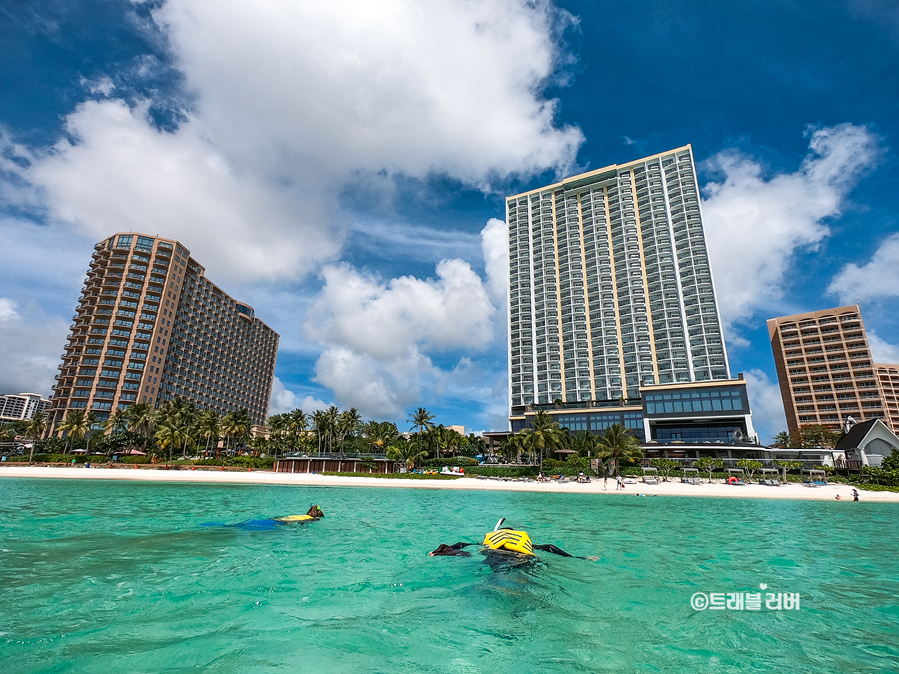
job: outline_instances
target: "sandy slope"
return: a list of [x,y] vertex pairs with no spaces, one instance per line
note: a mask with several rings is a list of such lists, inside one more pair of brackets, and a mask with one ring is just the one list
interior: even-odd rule
[[[466,478],[454,480],[419,480],[357,477],[353,478],[306,474],[289,474],[260,471],[178,470],[126,469],[20,466],[12,464],[0,464],[0,477],[26,477],[76,479],[100,479],[175,482],[334,486],[361,487],[365,486],[440,489],[504,490],[564,493],[587,493],[619,497],[643,494],[654,495],[804,499],[809,500],[835,500],[836,495],[841,495],[841,501],[852,503],[851,487],[843,485],[830,485],[813,488],[792,484],[780,487],[770,487],[758,485],[732,486],[716,483],[711,484],[691,485],[672,482],[649,485],[642,484],[626,485],[623,491],[615,491],[615,482],[610,479],[606,487],[601,479],[588,484],[521,482]],[[899,493],[862,491],[860,499],[865,502],[899,502]]]

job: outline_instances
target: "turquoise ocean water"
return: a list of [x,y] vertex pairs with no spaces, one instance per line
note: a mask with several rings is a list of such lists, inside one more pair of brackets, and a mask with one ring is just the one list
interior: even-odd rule
[[[803,672],[899,672],[899,504],[573,495],[404,489],[159,484],[3,478],[0,482],[0,669],[4,672],[355,672]],[[510,526],[527,529],[536,543],[553,543],[576,555],[597,555],[599,562],[541,554],[542,563],[528,569],[494,574],[477,553],[470,558],[430,558],[425,554],[440,542],[479,541],[502,515]],[[762,582],[769,592],[800,593],[800,610],[693,610],[692,594],[758,592]],[[319,522],[259,531],[205,525],[304,512],[315,501],[328,515]]]

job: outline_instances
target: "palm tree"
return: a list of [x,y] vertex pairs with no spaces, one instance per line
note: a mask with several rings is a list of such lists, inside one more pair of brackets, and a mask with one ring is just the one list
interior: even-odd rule
[[617,423],[608,427],[600,439],[598,447],[600,458],[606,460],[609,464],[614,466],[614,475],[620,475],[620,466],[622,461],[634,462],[642,458],[644,453],[643,449],[638,438],[629,432],[623,424]]
[[98,419],[96,415],[92,410],[85,415],[85,422],[86,426],[85,435],[87,442],[86,453],[89,453],[90,431],[93,430],[95,425],[97,425]]
[[309,417],[302,409],[298,408],[283,416],[285,421],[285,429],[289,431],[291,443],[291,450],[296,451],[297,444],[301,435],[305,433],[308,427]]
[[32,417],[25,430],[25,435],[32,440],[32,444],[29,459],[29,464],[31,466],[35,447],[37,441],[41,439],[48,427],[47,418],[44,412],[38,411]]
[[240,442],[244,440],[251,434],[252,423],[247,409],[242,409],[230,412],[223,417],[221,423],[222,432],[225,437],[231,439],[231,449]]
[[545,451],[560,448],[562,444],[562,434],[559,426],[546,411],[541,410],[536,412],[531,428],[525,429],[522,433],[524,440],[523,444],[524,448],[539,455],[539,468],[542,472],[543,455]]
[[[416,409],[409,421],[412,425],[412,430],[418,435],[423,435],[426,437],[430,430],[434,428],[433,420],[435,416],[422,407]],[[439,459],[439,448],[437,454]]]
[[172,447],[180,445],[186,441],[185,439],[188,434],[188,428],[177,414],[174,414],[160,419],[155,425],[155,431],[154,436],[160,448],[164,450],[168,449],[168,459],[170,463],[172,459]]
[[412,430],[418,433],[428,430],[434,427],[433,421],[434,415],[429,412],[424,408],[419,407],[414,412],[409,420],[412,425]]
[[501,447],[504,457],[508,460],[515,456],[515,463],[520,463],[520,457],[522,449],[524,449],[524,444],[525,436],[521,434],[511,434],[503,441]]
[[589,432],[585,431],[572,435],[569,447],[572,449],[577,450],[579,455],[583,457],[596,455],[599,447],[599,437]]
[[150,435],[150,429],[152,424],[153,414],[149,404],[141,402],[133,405],[126,410],[128,429],[144,436],[144,443],[143,448],[145,452]]
[[210,443],[214,441],[217,447],[220,431],[220,419],[215,410],[207,409],[200,413],[197,418],[197,429],[200,436],[205,438],[206,442],[204,454],[208,455]]
[[385,453],[387,447],[394,443],[400,436],[396,425],[390,422],[379,422],[372,420],[364,425],[362,429],[362,433],[375,453]]
[[252,438],[249,440],[248,444],[254,451],[254,456],[258,456],[262,453],[268,448],[269,442],[264,436],[260,435]]
[[353,408],[340,414],[336,423],[336,428],[338,435],[341,452],[345,453],[345,448],[346,438],[354,436],[361,426],[361,416],[356,408]]
[[329,453],[333,453],[333,437],[336,431],[339,414],[339,411],[337,407],[332,405],[325,411],[326,425],[326,429],[327,433],[326,437],[327,441],[327,448]]
[[316,410],[312,415],[313,424],[316,430],[318,445],[318,454],[321,454],[323,439],[327,423],[327,413],[322,410]]
[[116,409],[105,421],[103,425],[105,430],[114,433],[128,429],[128,413],[126,409]]
[[[267,424],[269,435],[269,442],[272,452],[272,456],[276,456],[280,447],[282,450],[285,437],[285,433],[288,431],[290,414],[278,414],[269,417]],[[293,452],[292,444],[291,448]]]
[[412,441],[399,440],[390,446],[387,450],[387,457],[392,460],[405,462],[408,470],[412,470],[417,462],[428,455],[428,451],[423,448],[423,441],[420,437]]
[[65,453],[67,454],[70,446],[70,441],[79,439],[84,436],[89,427],[86,420],[86,414],[84,410],[74,409],[69,411],[63,421],[58,428],[59,431],[68,433],[68,440]]
[[774,445],[781,448],[790,448],[792,445],[793,439],[787,431],[781,431],[775,435],[774,440]]

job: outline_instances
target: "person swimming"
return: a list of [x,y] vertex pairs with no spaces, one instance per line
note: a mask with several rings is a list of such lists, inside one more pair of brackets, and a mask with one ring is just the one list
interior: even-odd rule
[[284,525],[291,524],[311,522],[324,517],[324,514],[318,505],[314,504],[310,504],[310,508],[305,515],[293,515],[259,519],[248,520],[230,525],[226,525],[211,523],[203,526],[225,526],[247,530],[272,530]]
[[[486,557],[485,561],[494,571],[505,570],[534,563],[539,559],[533,551],[538,550],[548,552],[559,556],[597,561],[597,557],[590,556],[582,557],[575,556],[552,544],[533,544],[526,532],[514,530],[508,527],[501,528],[505,518],[499,520],[493,531],[486,534],[480,553]],[[441,544],[427,556],[459,556],[470,557],[471,553],[463,548],[475,545],[474,543],[458,542],[452,545]]]

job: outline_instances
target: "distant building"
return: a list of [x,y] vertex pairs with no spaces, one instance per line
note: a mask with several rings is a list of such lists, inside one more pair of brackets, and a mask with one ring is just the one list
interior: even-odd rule
[[789,432],[794,434],[802,425],[819,424],[836,430],[844,426],[851,416],[854,421],[883,420],[893,432],[899,431],[899,406],[896,399],[899,386],[899,365],[880,365],[874,363],[858,304],[770,319],[767,323]]
[[102,421],[113,411],[141,402],[154,406],[177,397],[222,414],[246,407],[254,424],[266,423],[279,336],[255,316],[253,308],[230,297],[205,277],[205,270],[178,241],[121,232],[96,245],[57,377],[50,416],[51,429],[57,426],[70,409],[92,410]]
[[0,396],[0,421],[6,422],[26,420],[31,420],[36,412],[46,412],[52,402],[35,393],[20,393],[16,395],[11,394]]
[[611,165],[506,199],[509,246],[509,372],[510,420],[512,432],[526,428],[536,410],[544,410],[569,430],[599,433],[614,423],[624,424],[643,440],[717,442],[754,437],[745,381],[731,378],[704,234],[700,198],[692,152],[689,145],[621,165]]

